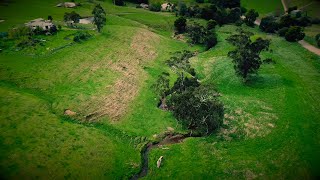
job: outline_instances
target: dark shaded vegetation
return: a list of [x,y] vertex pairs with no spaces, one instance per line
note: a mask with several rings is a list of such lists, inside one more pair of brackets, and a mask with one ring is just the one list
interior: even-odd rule
[[149,5],[149,10],[152,11],[157,12],[161,11],[161,4],[159,3],[153,3]]
[[65,22],[69,21],[73,21],[74,23],[78,23],[81,18],[81,16],[77,13],[74,11],[73,11],[69,13],[67,11],[64,15],[64,21],[67,21]]
[[76,42],[81,42],[89,39],[92,35],[87,32],[83,31],[77,31],[74,35],[73,41]]
[[92,12],[92,13],[94,16],[94,24],[96,25],[98,32],[102,32],[101,31],[104,25],[106,25],[106,13],[104,9],[102,8],[100,4],[96,5]]
[[257,18],[258,16],[259,18],[259,13],[254,10],[255,9],[250,9],[250,10],[246,12],[244,21],[247,26],[253,27]]
[[172,111],[177,120],[182,124],[182,126],[190,130],[190,134],[194,134],[203,136],[208,135],[218,128],[219,128],[223,121],[224,111],[223,104],[218,100],[219,94],[216,90],[208,86],[201,85],[199,81],[196,77],[196,73],[189,63],[189,59],[195,54],[189,51],[185,51],[181,52],[177,52],[166,62],[178,76],[178,77],[173,86],[170,89],[169,82],[170,82],[168,73],[162,73],[159,77],[153,88],[160,98],[160,103],[159,108]]
[[315,37],[316,43],[317,41],[317,46],[320,47],[320,34],[317,34]]
[[287,31],[285,34],[285,39],[290,42],[295,42],[301,40],[305,37],[305,33],[303,31],[302,27],[296,26],[291,26]]
[[177,34],[180,34],[185,32],[186,30],[187,23],[186,25],[187,20],[183,17],[179,17],[174,23],[175,30]]
[[236,49],[232,51],[229,52],[228,55],[232,59],[234,66],[234,67],[236,74],[242,78],[244,82],[247,82],[249,75],[257,73],[260,67],[263,62],[263,60],[261,60],[260,53],[263,51],[268,50],[270,44],[270,40],[265,40],[261,38],[259,38],[254,41],[252,41],[250,37],[254,34],[253,33],[244,31],[242,29],[238,29],[239,33],[231,36],[226,40],[237,48]]

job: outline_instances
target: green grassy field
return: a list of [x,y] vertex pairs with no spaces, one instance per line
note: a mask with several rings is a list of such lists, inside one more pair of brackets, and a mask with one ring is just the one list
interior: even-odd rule
[[[145,179],[173,178],[178,179],[239,179],[308,179],[319,177],[320,161],[319,108],[320,90],[320,57],[312,54],[296,43],[288,43],[282,38],[261,33],[258,29],[245,28],[262,37],[271,39],[271,52],[264,53],[263,56],[273,58],[277,64],[264,65],[257,77],[246,86],[235,76],[231,61],[226,54],[233,48],[224,40],[236,31],[236,27],[229,25],[217,29],[219,40],[218,46],[204,53],[202,47],[190,45],[172,38],[175,16],[168,13],[157,13],[130,7],[114,7],[109,0],[101,4],[107,11],[107,24],[101,34],[88,30],[93,37],[86,42],[64,46],[71,42],[67,39],[76,31],[65,28],[55,36],[42,37],[46,40],[45,46],[23,51],[5,51],[0,54],[0,178],[81,179],[127,179],[140,170],[140,149],[147,140],[153,140],[153,135],[162,133],[172,126],[178,132],[184,131],[176,121],[171,113],[156,108],[158,101],[150,88],[158,76],[164,71],[174,74],[164,63],[173,52],[186,49],[201,52],[191,61],[203,83],[216,87],[222,94],[221,100],[226,106],[225,124],[219,131],[208,137],[187,139],[181,144],[169,145],[167,149],[152,149],[149,158],[149,173]],[[62,21],[64,12],[72,10],[55,7],[56,1],[47,1],[33,0],[33,3],[19,0],[5,7],[0,6],[0,17],[6,20],[0,24],[0,31],[4,31],[13,26],[35,18],[52,15],[56,23]],[[94,5],[87,2],[74,10],[82,15],[89,15]],[[94,112],[103,115],[90,123],[84,121],[85,116]],[[63,115],[65,108],[77,112],[77,116],[71,118]],[[165,157],[161,169],[156,168],[156,162],[160,155]],[[278,6],[275,3],[258,12],[267,13]],[[246,1],[247,5],[258,6],[253,2]]]
[[268,14],[276,11],[283,12],[283,7],[281,3],[281,0],[258,0],[260,1],[254,0],[241,0],[241,4],[242,6],[247,8],[248,9],[254,9],[259,12],[260,17],[261,17]]

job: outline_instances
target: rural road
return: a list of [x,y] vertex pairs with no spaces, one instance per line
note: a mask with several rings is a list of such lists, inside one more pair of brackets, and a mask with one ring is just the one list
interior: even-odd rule
[[[320,49],[314,46],[303,40],[302,40],[298,42],[300,43],[299,44],[303,46],[301,47],[303,47],[311,52],[312,52],[317,55],[320,56]],[[286,0],[281,0],[283,7],[286,13],[287,13],[287,11],[288,9]],[[305,6],[311,5],[309,4]]]

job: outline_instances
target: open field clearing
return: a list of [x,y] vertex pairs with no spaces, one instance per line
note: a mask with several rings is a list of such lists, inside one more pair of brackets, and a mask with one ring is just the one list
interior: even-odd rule
[[[14,48],[0,52],[0,179],[129,179],[139,172],[143,165],[143,150],[148,142],[154,142],[166,132],[181,134],[188,132],[175,118],[172,112],[158,109],[159,99],[152,88],[162,71],[169,73],[171,86],[179,75],[165,63],[175,52],[186,50],[196,52],[190,62],[202,84],[217,88],[220,95],[219,99],[224,105],[224,120],[222,126],[208,136],[181,138],[181,143],[160,144],[157,148],[150,148],[145,158],[149,160],[145,179],[314,179],[320,178],[320,110],[320,57],[304,49],[300,44],[287,42],[284,38],[274,35],[261,32],[258,27],[240,26],[245,30],[254,33],[253,39],[260,37],[271,40],[270,51],[261,53],[263,58],[272,58],[275,64],[264,64],[259,72],[245,84],[235,74],[232,62],[227,53],[235,48],[225,40],[237,32],[239,27],[230,24],[216,27],[218,44],[207,52],[203,46],[189,44],[184,41],[173,38],[175,14],[166,12],[153,12],[128,6],[123,7],[115,6],[110,1],[99,1],[107,13],[107,22],[101,33],[96,32],[93,25],[84,26],[80,31],[90,33],[92,37],[80,43],[72,42],[77,30],[64,26],[56,35],[39,37],[44,40],[44,45],[39,45],[18,51]],[[81,1],[82,6],[72,9],[55,7],[57,0],[33,0],[29,2],[17,0],[6,6],[0,6],[0,18],[6,20],[0,23],[0,31],[5,31],[14,26],[39,17],[46,18],[51,14],[54,22],[63,24],[63,13],[74,11],[84,16],[90,16],[94,5],[88,1]],[[280,1],[259,1],[243,0],[242,5],[248,8],[255,8],[262,16],[283,8]],[[318,26],[306,28],[307,35],[311,37],[317,34]],[[163,155],[163,160],[160,168],[157,167],[157,161]],[[199,23],[206,24],[206,20],[194,18]]]

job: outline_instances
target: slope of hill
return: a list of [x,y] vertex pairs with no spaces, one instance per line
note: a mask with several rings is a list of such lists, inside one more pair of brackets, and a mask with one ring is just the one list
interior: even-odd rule
[[[276,64],[265,65],[258,76],[248,85],[243,85],[234,73],[233,66],[227,54],[233,47],[224,40],[237,30],[235,26],[229,25],[217,28],[219,44],[205,53],[200,46],[190,46],[186,43],[172,38],[175,15],[168,13],[157,13],[131,7],[115,7],[111,1],[100,2],[107,12],[107,23],[102,32],[98,33],[92,30],[85,30],[94,36],[87,41],[67,46],[75,30],[64,27],[57,35],[41,37],[46,40],[45,46],[27,51],[5,51],[0,54],[0,160],[0,178],[81,179],[95,178],[100,179],[127,179],[140,170],[141,160],[140,151],[143,146],[156,135],[163,133],[170,127],[176,132],[184,132],[171,113],[157,108],[158,100],[151,89],[152,85],[163,71],[169,72],[174,80],[175,74],[163,63],[176,51],[186,50],[199,51],[198,55],[192,59],[192,64],[203,83],[217,88],[222,94],[221,98],[226,108],[225,123],[221,129],[208,137],[190,138],[179,144],[167,145],[150,151],[148,179],[174,178],[205,179],[265,178],[270,179],[309,179],[319,177],[320,147],[319,101],[320,97],[320,58],[304,49],[297,43],[289,43],[279,37],[259,32],[257,28],[242,27],[247,30],[254,32],[256,36],[271,39],[271,52],[264,53],[263,57],[275,59]],[[53,16],[54,22],[59,23],[63,20],[63,13],[74,10],[84,16],[89,16],[95,4],[82,0],[82,6],[75,9],[56,8],[56,0],[45,1],[37,0],[30,2],[18,0],[6,6],[0,6],[0,17],[6,20],[0,24],[1,31],[35,18]],[[66,108],[76,112],[77,116],[71,117],[63,115]],[[157,158],[165,156],[160,169],[156,167]],[[261,11],[266,13],[277,7],[276,3]],[[247,4],[253,7],[257,5],[253,3]]]

